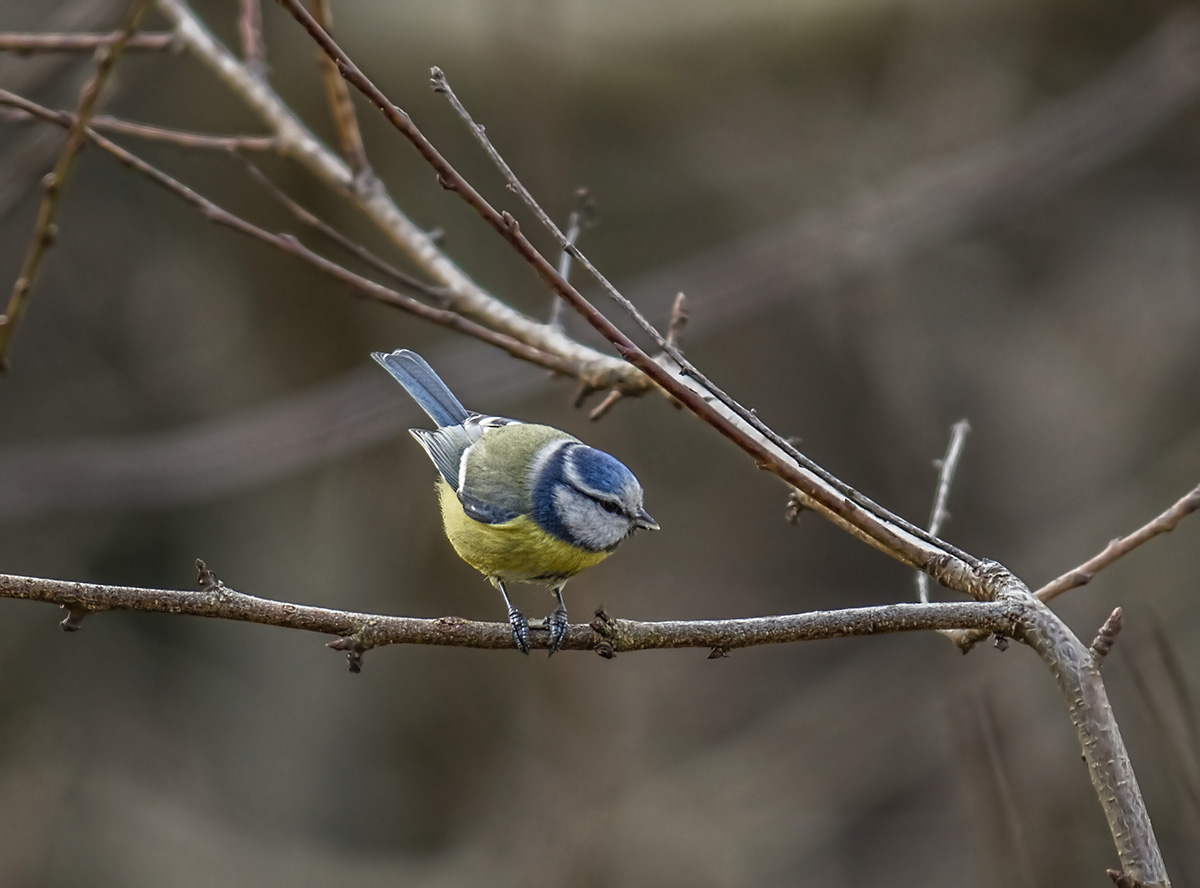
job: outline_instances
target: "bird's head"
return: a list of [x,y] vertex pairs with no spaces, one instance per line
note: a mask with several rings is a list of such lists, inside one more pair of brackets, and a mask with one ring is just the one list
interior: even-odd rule
[[627,467],[609,454],[578,442],[562,442],[539,469],[538,477],[533,480],[534,517],[545,530],[572,544],[591,551],[609,551],[637,529],[658,530],[659,526],[645,510],[643,489],[637,479]]

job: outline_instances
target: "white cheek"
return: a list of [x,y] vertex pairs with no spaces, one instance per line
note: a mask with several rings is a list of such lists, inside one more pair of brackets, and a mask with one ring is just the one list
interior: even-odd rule
[[610,513],[591,500],[561,486],[554,491],[555,509],[561,521],[575,541],[588,548],[598,550],[610,548],[626,536],[629,528],[628,520],[622,516]]

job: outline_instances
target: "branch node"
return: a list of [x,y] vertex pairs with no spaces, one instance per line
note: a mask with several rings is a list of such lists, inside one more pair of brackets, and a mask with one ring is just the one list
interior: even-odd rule
[[331,642],[327,643],[327,647],[334,650],[346,652],[350,673],[357,674],[361,672],[363,656],[367,648],[360,634],[356,633],[341,637]]
[[675,297],[667,330],[666,340],[669,346],[678,348],[684,329],[689,319],[689,311],[685,294],[681,290]]
[[1119,870],[1113,869],[1108,869],[1107,874],[1113,882],[1118,888],[1151,888],[1151,886],[1144,882]]
[[447,82],[443,71],[437,65],[430,68],[430,85],[433,91],[439,93],[445,93],[447,90]]
[[1101,661],[1111,650],[1116,638],[1123,626],[1123,610],[1118,605],[1108,617],[1090,646],[1093,657],[1097,662]]
[[1073,586],[1079,587],[1089,584],[1094,577],[1094,572],[1082,569],[1076,569],[1070,573],[1069,580]]
[[513,215],[507,211],[501,211],[501,220],[506,229],[515,236],[520,233],[519,223]]
[[197,558],[195,562],[197,573],[197,582],[201,589],[206,592],[215,591],[223,588],[223,584],[216,576],[214,572],[207,568],[206,563],[201,559]]
[[608,632],[608,628],[612,618],[608,615],[603,606],[599,606],[594,612],[595,619],[588,624],[594,631],[605,636]]
[[604,639],[595,645],[594,652],[602,658],[610,660],[614,658],[616,654],[612,643]]
[[789,523],[795,525],[798,521],[800,516],[803,512],[808,510],[808,506],[803,502],[803,498],[799,491],[794,490],[789,493],[785,510],[785,520]]
[[1009,639],[1004,635],[998,632],[993,633],[993,646],[1002,653],[1008,649],[1009,645]]
[[64,631],[71,632],[80,630],[82,627],[82,620],[93,611],[80,605],[76,604],[65,604],[60,606],[67,612],[67,616],[60,622],[60,626]]
[[443,189],[451,191],[457,191],[458,187],[457,182],[451,178],[440,172],[437,175],[437,182]]
[[708,654],[707,659],[720,659],[729,657],[729,653],[727,649],[722,647],[713,647]]

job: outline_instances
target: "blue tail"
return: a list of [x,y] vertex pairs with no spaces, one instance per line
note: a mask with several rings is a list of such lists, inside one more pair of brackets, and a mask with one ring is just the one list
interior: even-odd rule
[[392,375],[439,427],[461,425],[470,415],[426,361],[414,352],[404,349],[399,349],[389,354],[380,352],[372,352],[372,357]]

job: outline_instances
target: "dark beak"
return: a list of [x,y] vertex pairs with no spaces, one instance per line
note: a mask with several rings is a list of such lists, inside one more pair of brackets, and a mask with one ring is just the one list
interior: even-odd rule
[[656,530],[660,530],[659,524],[642,507],[632,521],[635,529]]

